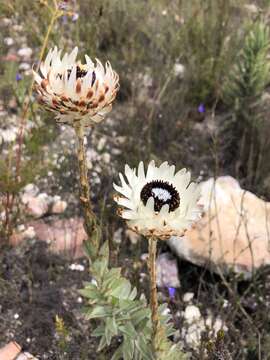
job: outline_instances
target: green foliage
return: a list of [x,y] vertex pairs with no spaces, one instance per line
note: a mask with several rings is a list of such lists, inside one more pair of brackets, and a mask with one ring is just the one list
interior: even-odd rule
[[[229,68],[239,47],[239,39],[235,26],[237,17],[235,9],[240,5],[241,1],[227,0],[208,0],[204,1],[198,0],[192,0],[188,2],[181,1],[182,15],[185,20],[185,24],[180,31],[180,54],[182,60],[187,67],[187,72],[186,85],[188,89],[188,100],[196,103],[203,102],[211,102],[220,96],[220,85],[226,76]],[[232,29],[237,33],[231,36]]]
[[257,174],[262,141],[261,140],[260,127],[263,117],[262,95],[270,79],[270,63],[268,58],[269,44],[269,27],[262,21],[258,21],[248,26],[242,49],[224,87],[223,96],[225,102],[231,110],[231,115],[226,118],[222,126],[221,136],[223,137],[224,145],[224,149],[228,163],[234,158],[240,159],[235,175],[248,178],[247,186],[259,180]]
[[87,319],[92,319],[97,318],[101,320],[101,324],[96,329],[93,333],[93,336],[100,337],[100,341],[98,351],[100,351],[106,346],[110,345],[113,337],[117,336],[121,336],[123,340],[122,343],[113,356],[114,360],[124,357],[124,359],[152,359],[152,355],[151,350],[147,345],[151,337],[151,333],[149,325],[150,311],[147,307],[144,299],[135,300],[137,293],[136,287],[132,289],[130,282],[121,276],[121,268],[116,268],[108,269],[108,257],[104,255],[108,252],[106,243],[101,250],[101,255],[91,266],[91,271],[94,278],[95,282],[85,284],[85,288],[79,292],[88,299],[88,305],[84,312]]
[[[0,158],[0,185],[2,193],[18,193],[26,184],[33,182],[36,176],[42,176],[51,168],[50,159],[47,158],[42,150],[43,146],[50,144],[55,140],[56,133],[46,126],[38,126],[32,130],[31,134],[27,135],[24,142],[24,153],[21,160],[20,171],[20,176],[18,180],[16,180],[14,171],[17,159],[17,155],[12,146],[9,147],[8,156]],[[32,166],[34,162],[36,166]]]
[[227,104],[243,111],[242,107],[247,105],[252,106],[254,102],[259,100],[264,90],[270,79],[270,64],[267,58],[269,47],[269,27],[262,22],[258,21],[251,25],[244,42],[243,48],[236,62],[235,67],[229,77],[224,90],[224,97]]
[[[90,8],[87,1],[80,2],[81,21],[77,25],[76,37],[85,44],[85,51],[96,54],[102,59],[109,59],[121,76],[121,87],[117,102],[125,101],[125,105],[112,115],[124,119],[117,130],[117,135],[129,137],[129,141],[125,143],[118,160],[119,163],[127,162],[134,164],[141,160],[147,161],[152,158],[169,158],[181,166],[188,158],[184,152],[187,147],[181,139],[189,138],[194,114],[200,101],[211,106],[220,98],[222,87],[241,44],[242,34],[242,24],[241,7],[245,0],[208,0],[172,1],[168,0],[148,1],[115,0],[117,1],[95,1]],[[179,76],[175,75],[174,66],[179,63],[183,65],[185,71]],[[92,22],[86,22],[91,16]],[[195,165],[191,161],[189,166]]]
[[56,314],[55,323],[55,329],[57,337],[58,346],[62,354],[63,353],[68,350],[68,342],[69,332],[65,324],[63,319],[57,315]]
[[[23,1],[17,0],[11,0],[7,2],[0,1],[0,9],[1,15],[11,18],[16,21],[20,22],[21,19],[27,19],[31,18],[33,21],[26,20],[28,26],[24,26],[23,33],[27,38],[29,44],[33,45],[33,47],[38,47],[42,45],[50,20],[52,12],[54,1],[52,0]],[[52,35],[52,39],[55,41],[60,37],[61,33],[61,29],[58,28],[56,32],[55,30]]]
[[[147,2],[142,1],[122,0],[113,1],[108,0],[104,1],[95,1],[90,9],[87,1],[83,1],[80,5],[82,20],[79,37],[90,47],[86,50],[91,50],[101,55],[105,55],[110,57],[111,61],[133,72],[142,70],[145,65],[157,66],[160,61],[167,63],[169,42],[172,47],[176,42],[175,36],[179,24],[170,17],[178,7],[174,3],[170,10],[171,1],[158,1],[151,0]],[[92,23],[84,21],[90,14],[94,21]],[[161,13],[164,9],[168,12],[166,17]],[[89,42],[89,35],[95,41]],[[145,46],[148,46],[148,51],[145,51]],[[86,25],[87,31],[84,30]]]
[[[2,15],[9,18],[11,25],[4,28],[0,35],[1,50],[5,54],[12,54],[10,60],[1,62],[0,67],[1,79],[0,88],[1,106],[3,105],[5,111],[1,112],[0,122],[1,128],[17,128],[16,139],[11,142],[2,141],[2,136],[0,142],[1,157],[0,158],[0,193],[4,197],[4,204],[1,208],[1,212],[5,207],[6,215],[9,211],[8,224],[6,222],[0,223],[0,231],[6,233],[4,227],[8,226],[11,232],[20,215],[20,210],[18,194],[25,185],[34,181],[38,178],[44,176],[51,166],[50,159],[43,150],[44,146],[47,146],[52,143],[57,135],[57,132],[43,124],[39,117],[35,115],[35,105],[28,104],[32,79],[31,74],[21,69],[18,64],[21,60],[3,41],[5,37],[9,37],[13,39],[15,49],[20,45],[26,46],[28,35],[31,46],[35,45],[40,46],[44,40],[44,35],[51,15],[50,12],[40,12],[41,8],[43,8],[42,1],[38,1],[33,4],[15,0],[5,4],[1,4]],[[20,28],[20,21],[26,13],[31,14],[35,20],[30,23],[25,27],[21,27],[25,30],[23,37]],[[17,74],[21,74],[21,80],[16,79]],[[25,40],[20,44],[22,37]],[[9,202],[5,201],[9,197]],[[51,0],[50,4],[54,4]],[[40,22],[36,21],[40,18]]]
[[[125,360],[150,360],[154,359],[154,355],[151,342],[151,314],[144,297],[138,298],[136,287],[133,288],[130,282],[121,275],[121,268],[108,268],[108,261],[109,255],[108,248],[108,244],[104,243],[97,258],[91,265],[91,271],[94,280],[90,283],[85,283],[84,289],[80,290],[80,294],[87,299],[88,305],[83,311],[87,319],[99,319],[100,323],[91,335],[100,338],[98,351],[102,350],[107,346],[111,345],[113,338],[120,338],[122,342],[113,355],[112,360],[124,359]],[[157,355],[160,360],[167,359],[171,360],[184,359],[184,357],[176,344],[172,344],[167,338],[175,333],[170,321],[170,317],[164,314],[167,305],[163,305],[159,309],[162,332],[159,339],[159,350]]]

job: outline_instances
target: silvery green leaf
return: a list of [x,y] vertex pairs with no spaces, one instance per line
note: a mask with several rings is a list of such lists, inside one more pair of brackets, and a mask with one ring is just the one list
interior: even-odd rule
[[143,303],[147,303],[146,298],[144,293],[143,292],[140,296],[139,300],[143,302]]
[[139,336],[135,341],[135,345],[137,348],[141,355],[143,360],[154,360],[154,357],[150,348],[151,346],[151,345],[146,343],[144,338],[141,336]]
[[134,313],[132,315],[133,323],[136,325],[140,323],[141,321],[146,319],[148,321],[150,317],[150,310],[147,308],[141,308],[140,306],[140,309]]
[[161,315],[162,313],[163,315],[164,311],[166,311],[168,307],[166,303],[162,303],[164,304],[159,305],[158,310]]
[[112,268],[114,269],[110,269],[104,276],[104,278],[102,284],[102,285],[104,288],[109,287],[113,287],[112,284],[112,283],[115,279],[119,279],[121,276],[121,268]]
[[183,353],[179,345],[177,344],[172,343],[172,342],[165,338],[164,338],[160,345],[161,350],[157,352],[157,358],[160,360],[188,360],[188,356],[187,355]]
[[83,242],[83,248],[85,253],[92,261],[96,258],[98,251],[90,240],[88,240]]
[[167,338],[168,337],[172,336],[176,333],[176,329],[174,329],[173,324],[167,324],[165,329],[166,333]]
[[130,301],[131,300],[134,300],[135,299],[137,295],[137,291],[136,287],[134,287],[129,296]]
[[128,299],[120,299],[119,302],[119,307],[120,311],[123,311],[130,314],[131,315],[136,311],[142,307],[141,303],[137,301],[133,301]]
[[135,323],[133,322],[136,327],[137,331],[140,332],[145,332],[146,334],[146,330],[148,327],[148,335],[151,336],[151,325],[149,321],[150,320],[146,318],[142,318],[144,319],[141,319],[139,323]]
[[131,289],[131,285],[129,281],[123,278],[121,279],[119,279],[119,281],[118,286],[112,289],[111,294],[111,296],[114,296],[118,298],[127,299],[130,293]]
[[123,351],[123,356],[124,360],[133,360],[133,358],[135,346],[134,340],[133,340],[128,337],[124,337],[123,344],[123,348],[122,353]]
[[91,334],[91,336],[95,337],[99,337],[105,334],[105,327],[104,323],[100,324]]
[[115,351],[111,360],[122,360],[123,358],[123,344],[121,344],[116,351]]
[[79,292],[81,295],[89,299],[98,300],[99,297],[100,299],[100,293],[95,285],[90,288],[90,287],[83,288],[85,289],[80,289]]
[[97,288],[97,285],[93,282],[95,281],[91,282],[87,281],[83,281],[83,286],[86,288]]
[[105,334],[106,344],[109,346],[110,345],[113,334],[112,333],[110,327],[109,328],[106,324],[105,328],[105,332],[104,336]]
[[118,330],[116,322],[114,317],[110,317],[106,319],[105,331],[105,335],[107,342],[108,346],[110,344],[111,340],[112,337],[117,335],[118,334]]
[[122,285],[125,281],[128,281],[120,276],[115,276],[114,278],[110,280],[109,284],[107,285],[106,290],[107,295],[111,296],[111,292],[115,289]]
[[100,318],[108,316],[110,316],[111,312],[108,308],[107,306],[107,308],[103,306],[96,306],[92,309],[88,309],[90,310],[86,313],[86,318],[89,319],[96,318]]
[[99,256],[101,256],[108,260],[109,262],[109,246],[108,241],[105,241],[104,244],[103,243],[99,251]]
[[102,350],[107,344],[105,334],[101,339],[97,350],[98,352]]
[[119,326],[119,329],[122,333],[131,338],[133,338],[137,336],[137,333],[134,327],[131,322],[128,322],[124,325]]
[[108,263],[106,259],[101,259],[103,258],[96,260],[91,266],[91,271],[94,276],[98,279],[102,279],[107,269]]

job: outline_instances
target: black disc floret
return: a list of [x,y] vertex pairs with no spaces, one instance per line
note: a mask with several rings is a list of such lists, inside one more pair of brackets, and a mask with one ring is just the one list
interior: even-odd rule
[[[76,67],[76,79],[82,78],[86,76],[87,72],[86,70],[82,68],[78,65]],[[96,74],[94,70],[92,74],[92,80],[91,85],[92,87],[96,79]],[[72,70],[70,69],[67,70],[68,76],[68,80],[69,78]],[[59,75],[60,77],[60,74]]]
[[164,204],[168,204],[170,212],[175,210],[179,207],[180,203],[180,197],[178,192],[173,185],[165,181],[159,180],[153,180],[144,186],[141,191],[140,198],[145,206],[150,197],[154,197],[154,211],[159,212]]

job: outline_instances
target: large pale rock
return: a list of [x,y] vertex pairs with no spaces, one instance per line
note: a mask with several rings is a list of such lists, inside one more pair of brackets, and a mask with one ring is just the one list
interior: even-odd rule
[[215,182],[213,178],[207,181],[202,183],[202,194],[200,202],[203,207],[204,211],[202,218],[191,230],[187,231],[183,238],[172,237],[169,241],[170,245],[180,257],[190,261],[195,264],[200,265],[212,266],[218,272],[231,269],[237,272],[241,272],[248,277],[252,274],[252,271],[265,264],[270,264],[270,204],[260,199],[250,192],[242,189],[234,178],[227,176],[219,177]]
[[[83,241],[87,239],[87,236],[84,229],[84,222],[82,218],[75,217],[77,218],[63,219],[53,219],[52,221],[46,222],[43,220],[38,220],[27,223],[29,229],[29,226],[35,234],[35,239],[43,241],[49,243],[51,250],[56,253],[64,253],[74,258],[79,257],[83,255],[82,245]],[[24,229],[23,231],[15,233],[11,237],[11,244],[16,245],[30,237],[26,233]]]
[[0,360],[38,360],[37,358],[26,352],[22,352],[21,346],[19,345],[15,342],[11,342],[8,344],[0,349]]
[[10,343],[6,345],[0,349],[0,359],[10,360],[14,360],[18,355],[21,351],[21,349],[20,345],[15,342],[10,342]]

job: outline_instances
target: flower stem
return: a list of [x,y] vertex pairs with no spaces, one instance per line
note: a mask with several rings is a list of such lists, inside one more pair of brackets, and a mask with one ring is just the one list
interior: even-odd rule
[[86,161],[86,154],[84,142],[84,128],[81,124],[77,124],[79,125],[74,126],[76,133],[78,141],[77,157],[78,161],[79,168],[80,188],[80,200],[83,210],[85,222],[85,229],[94,251],[95,249],[95,254],[97,254],[99,247],[101,233],[99,225],[96,217],[92,209],[90,194],[90,185],[88,179],[88,173]]
[[152,336],[152,341],[154,349],[155,350],[156,350],[158,346],[157,341],[157,337],[159,329],[160,323],[159,325],[158,310],[157,288],[156,283],[156,259],[157,239],[153,236],[148,239],[149,243],[149,254],[148,265],[150,276],[150,303],[151,311],[152,329],[153,327]]

